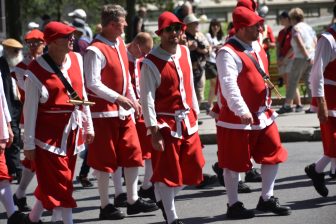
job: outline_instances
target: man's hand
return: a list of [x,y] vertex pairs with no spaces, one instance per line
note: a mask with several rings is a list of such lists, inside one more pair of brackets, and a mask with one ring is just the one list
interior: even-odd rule
[[93,142],[95,135],[90,133],[87,133],[85,136],[85,143],[87,144],[91,144]]
[[9,148],[13,142],[14,136],[11,126],[11,124],[9,123],[7,123],[8,130],[9,134],[9,138],[6,144],[6,148]]
[[4,153],[5,149],[6,149],[7,139],[1,139],[0,142],[0,155]]
[[151,127],[150,128],[151,134],[151,138],[153,147],[155,150],[163,152],[164,150],[164,141],[162,136],[160,132],[158,127],[157,126],[153,126]]
[[320,122],[321,123],[325,123],[328,119],[328,113],[327,104],[324,97],[319,97],[317,98],[318,110],[317,115]]
[[242,124],[246,124],[246,125],[250,124],[252,125],[254,121],[251,113],[249,112],[245,114],[240,117]]
[[35,161],[35,149],[33,150],[24,150],[24,154],[27,159],[33,161]]
[[135,108],[134,106],[135,112],[135,118],[137,119],[141,117],[142,115],[142,108],[138,101],[135,101],[134,104]]
[[135,108],[134,102],[126,97],[121,95],[119,95],[116,101],[116,102],[120,107],[121,105],[124,109],[128,110],[132,108]]

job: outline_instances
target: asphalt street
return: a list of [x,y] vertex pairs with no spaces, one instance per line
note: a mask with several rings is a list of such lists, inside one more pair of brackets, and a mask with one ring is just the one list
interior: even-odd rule
[[[330,224],[335,223],[336,217],[336,180],[331,180],[327,176],[327,186],[329,189],[329,196],[325,198],[320,197],[314,190],[310,181],[305,175],[304,171],[304,167],[318,159],[322,152],[322,146],[321,142],[299,142],[284,144],[290,154],[287,162],[281,164],[278,175],[275,188],[275,196],[279,198],[281,204],[290,206],[293,210],[291,216],[278,216],[268,213],[258,214],[255,218],[247,220],[229,220],[225,218],[227,198],[225,192],[225,188],[216,184],[207,187],[203,189],[197,189],[194,187],[187,187],[182,191],[176,199],[176,206],[180,219],[187,224],[227,223],[262,224],[294,224],[298,223],[313,224]],[[74,223],[97,224],[117,223],[124,224],[159,224],[164,223],[161,214],[161,210],[151,213],[129,216],[121,221],[101,221],[98,219],[99,211],[99,200],[96,181],[93,180],[95,187],[88,189],[82,189],[79,183],[74,182],[75,190],[74,195],[78,204],[78,208],[73,209]],[[252,209],[256,206],[260,193],[261,188],[260,183],[248,183],[252,190],[252,193],[239,195],[239,199],[244,202],[246,208]],[[213,173],[211,166],[216,160],[216,145],[206,145],[204,149],[204,153],[207,162],[203,172],[207,173]],[[29,186],[28,195],[28,202],[31,206],[34,200],[32,193],[36,184],[36,180]],[[0,224],[6,224],[6,217],[3,206],[0,204]],[[47,223],[50,223],[50,212],[45,212],[42,220]],[[110,186],[111,202],[113,202],[113,184],[111,179]],[[77,165],[77,173],[79,170],[82,160],[78,158]],[[18,185],[12,184],[13,193]],[[140,169],[140,179],[142,179],[143,169]],[[126,209],[121,209],[126,212]],[[242,177],[244,180],[244,173]]]

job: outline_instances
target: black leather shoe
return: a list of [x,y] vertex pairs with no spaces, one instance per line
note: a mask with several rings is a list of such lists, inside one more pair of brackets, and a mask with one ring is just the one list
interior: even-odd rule
[[40,219],[38,222],[34,222],[30,221],[29,216],[29,214],[26,214],[24,218],[24,224],[43,224],[43,223]]
[[155,202],[151,201],[146,201],[139,197],[139,199],[133,204],[131,204],[127,203],[127,213],[128,215],[132,215],[140,213],[146,213],[158,210],[159,209]]
[[76,179],[79,183],[80,182],[83,188],[88,188],[93,187],[93,185],[91,181],[86,177],[88,176],[77,176]]
[[223,174],[223,169],[218,166],[218,162],[217,162],[211,166],[213,167],[212,168],[213,170],[216,174],[219,184],[225,187],[224,179]]
[[13,196],[14,205],[15,204],[17,206],[19,211],[22,212],[26,212],[31,211],[31,209],[27,204],[27,198],[25,197],[18,199],[15,193]]
[[250,187],[243,182],[244,181],[239,181],[238,184],[238,193],[250,193],[251,191]]
[[239,201],[237,202],[231,206],[230,206],[227,204],[228,209],[227,210],[226,217],[230,219],[247,219],[252,218],[256,215],[255,214],[253,210],[247,210],[244,206],[242,202]]
[[114,206],[117,207],[127,207],[127,195],[126,193],[122,193],[120,194],[116,197],[114,199]]
[[27,216],[23,213],[18,211],[15,211],[8,219],[7,224],[25,224],[25,216]]
[[264,201],[262,197],[259,198],[259,201],[256,208],[258,211],[267,212],[273,212],[274,214],[286,216],[284,215],[290,215],[291,213],[291,208],[287,206],[281,206],[277,197],[272,196],[269,200],[265,201]]
[[159,201],[155,204],[157,205],[160,210],[161,208],[162,214],[164,219],[167,220],[166,214],[164,209],[162,201]]
[[153,200],[151,201],[156,201],[155,197],[154,188],[153,184],[150,188],[146,189],[146,190],[141,187],[140,188],[138,192],[138,196],[142,198],[147,198]]
[[283,106],[275,112],[279,113],[277,114],[281,114],[293,112],[293,108],[289,106]]
[[261,174],[259,173],[257,168],[252,168],[252,169],[246,172],[245,175],[245,182],[260,182],[262,181]]
[[305,171],[308,177],[311,179],[316,190],[321,196],[326,197],[328,196],[328,190],[325,184],[324,173],[317,173],[315,170],[315,164],[313,163],[306,167],[305,166]]
[[203,175],[203,181],[199,183],[199,184],[195,186],[196,188],[201,189],[209,185],[211,185],[217,182],[217,177],[216,175],[204,174]]
[[108,204],[104,209],[100,208],[100,212],[99,217],[100,220],[118,220],[123,219],[125,218],[125,214],[118,209],[113,205],[112,204]]

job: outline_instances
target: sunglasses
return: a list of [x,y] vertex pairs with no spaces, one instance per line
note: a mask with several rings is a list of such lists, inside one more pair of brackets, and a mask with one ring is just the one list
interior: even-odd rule
[[27,46],[30,47],[37,47],[42,44],[44,43],[41,41],[34,41],[36,42],[31,42],[27,43]]
[[178,32],[182,30],[182,25],[180,24],[174,24],[172,25],[171,25],[165,28],[164,31],[167,32],[174,32],[172,31]]
[[62,39],[66,39],[70,41],[74,40],[74,35],[75,34],[71,33],[65,36],[61,37]]

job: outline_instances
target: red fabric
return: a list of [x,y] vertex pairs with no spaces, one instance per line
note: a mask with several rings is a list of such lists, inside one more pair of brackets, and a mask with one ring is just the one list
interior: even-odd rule
[[24,40],[26,41],[31,39],[35,39],[45,41],[44,38],[44,33],[37,29],[34,29],[32,30],[25,35]]
[[53,208],[58,207],[73,208],[78,206],[72,196],[73,190],[73,179],[76,161],[76,155],[74,155],[75,132],[71,132],[68,140],[67,155],[65,156],[60,156],[43,149],[36,147],[36,175],[38,184],[34,193],[37,199],[41,201],[44,208],[48,210],[52,210]]
[[142,156],[136,128],[130,115],[123,120],[119,119],[118,117],[106,118],[93,118],[93,124],[95,128],[95,137],[93,143],[89,145],[88,158],[88,164],[93,168],[102,171],[110,173],[114,172],[119,167],[134,167],[143,166]]
[[291,44],[290,43],[292,34],[291,31],[291,27],[287,28],[283,28],[279,33],[278,36],[277,41],[279,48],[279,55],[280,57],[284,57],[288,52],[291,48]]
[[[263,26],[266,27],[267,31],[266,32],[266,36],[263,37],[263,39],[264,39],[268,38],[270,43],[275,43],[276,41],[272,30],[270,26],[266,24]],[[268,50],[268,46],[267,44],[263,44],[263,48],[265,49],[266,52]]]
[[324,155],[334,158],[336,158],[336,117],[328,117],[328,119],[326,123],[320,124],[322,138],[324,153]]
[[287,159],[288,153],[281,143],[277,125],[275,123],[261,130],[255,130],[251,131],[234,129],[229,129],[221,127],[217,127],[218,156],[219,167],[229,169],[238,172],[246,172],[252,168],[251,157],[255,160],[256,163],[263,164],[277,164],[283,162]]
[[12,179],[12,178],[10,175],[9,177],[8,168],[6,164],[6,162],[5,153],[3,152],[4,153],[0,153],[0,181],[7,180],[11,181]]
[[200,139],[198,133],[188,136],[185,126],[183,124],[183,134],[184,138],[180,139],[172,137],[169,129],[167,128],[159,129],[163,137],[165,149],[162,153],[154,149],[152,153],[153,175],[151,179],[152,182],[163,182],[168,186],[173,187],[185,185],[197,185],[202,181],[203,177],[202,173],[202,169],[205,163],[204,158],[202,153],[202,149]]
[[164,29],[175,23],[181,24],[182,25],[182,29],[184,30],[186,29],[186,25],[179,20],[173,13],[166,11],[159,16],[158,21],[158,30],[154,32],[158,35],[160,35],[163,30]]
[[35,172],[36,168],[35,167],[35,163],[32,161],[25,158],[26,159],[21,160],[21,164],[27,169],[31,170],[31,172]]
[[151,159],[151,152],[154,150],[152,144],[150,135],[147,135],[147,129],[143,118],[141,118],[136,121],[136,127],[139,140],[141,148],[142,153],[142,157],[144,160],[147,159]]
[[63,23],[54,21],[50,21],[44,28],[44,38],[45,40],[48,44],[53,41],[59,38],[61,38],[70,34],[74,32],[75,30],[75,28],[67,25]]
[[236,4],[237,8],[239,6],[245,7],[252,11],[256,11],[257,7],[257,3],[253,0],[238,0],[237,5]]
[[[253,116],[256,124],[260,123],[256,116],[258,111],[261,106],[265,106],[271,102],[271,91],[269,91],[267,96],[267,88],[263,79],[256,68],[251,59],[244,53],[240,51],[237,47],[228,43],[224,45],[230,48],[241,58],[243,66],[241,71],[238,76],[237,83],[243,98]],[[219,120],[230,123],[240,124],[241,122],[240,118],[233,113],[229,108],[225,99],[221,93],[220,97],[222,106],[220,111]],[[262,48],[259,54],[265,69],[266,74],[268,74],[268,63],[267,56],[264,50]],[[266,110],[267,115],[271,116],[273,111],[270,109]]]
[[241,28],[246,27],[252,26],[258,23],[263,22],[264,22],[264,19],[256,14],[255,12],[245,7],[241,6],[234,8],[232,15],[234,27],[236,31]]
[[[161,112],[170,113],[174,113],[178,110],[184,110],[186,109],[182,102],[182,98],[180,90],[180,79],[177,73],[175,64],[171,61],[166,61],[159,58],[152,54],[149,54],[146,58],[153,62],[156,67],[160,73],[161,79],[161,85],[156,89],[155,98],[155,110],[157,113]],[[186,96],[186,102],[191,109],[192,107],[192,89],[190,77],[190,73],[193,71],[189,63],[188,58],[187,52],[185,46],[181,46],[181,56],[179,59],[179,64],[180,64],[183,76],[183,85]],[[168,116],[158,115],[158,122],[162,123],[166,122],[175,132],[176,122],[174,116]],[[197,119],[195,112],[192,110],[188,115],[191,127],[195,127]]]
[[[60,147],[64,129],[69,120],[71,113],[48,113],[48,111],[60,111],[65,110],[70,111],[74,111],[74,105],[67,102],[69,99],[66,89],[61,81],[55,73],[50,73],[43,68],[35,59],[33,62],[29,64],[29,69],[48,90],[49,96],[48,101],[42,104],[39,104],[37,117],[35,134],[36,138],[47,144],[58,147]],[[71,84],[74,90],[78,93],[79,97],[83,98],[83,82],[80,70],[78,59],[74,52],[70,52],[69,54],[71,61],[71,65],[67,72],[71,80]],[[85,144],[82,133],[84,130],[80,129],[78,144],[79,145]],[[50,134],[52,131],[53,135]]]
[[[129,60],[129,72],[131,77],[131,81],[135,95],[136,95],[136,99],[138,99],[140,98],[139,91],[140,93],[140,88],[141,87],[137,86],[137,81],[139,85],[139,81],[141,76],[141,70],[142,62],[143,58],[136,60],[136,65],[134,61]],[[136,80],[135,71],[137,71],[138,79],[139,80]]]
[[[101,80],[104,85],[122,95],[124,91],[126,91],[128,87],[128,74],[129,70],[128,60],[126,48],[122,39],[118,38],[119,45],[118,48],[122,57],[120,59],[116,48],[113,48],[100,41],[96,39],[91,45],[96,47],[102,52],[105,57],[106,61],[106,65],[101,71]],[[93,93],[88,95],[89,100],[95,102],[95,105],[90,106],[91,112],[95,112],[118,111],[118,105],[107,101],[106,100],[96,96],[95,97]],[[124,65],[125,71],[126,80],[124,80],[123,74],[123,70],[121,64],[122,63]],[[126,90],[123,89],[124,83],[126,81]],[[87,93],[92,93],[89,89]]]

